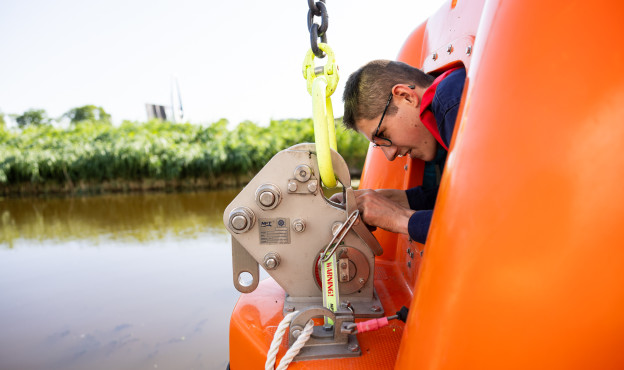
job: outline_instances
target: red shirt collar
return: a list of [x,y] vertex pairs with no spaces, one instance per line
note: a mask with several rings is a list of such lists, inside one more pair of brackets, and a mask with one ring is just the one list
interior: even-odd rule
[[443,141],[440,135],[435,117],[430,108],[438,85],[445,78],[452,72],[460,68],[458,67],[449,70],[438,76],[423,94],[421,101],[420,114],[420,118],[425,127],[429,130],[439,144],[440,143],[448,152],[448,147]]

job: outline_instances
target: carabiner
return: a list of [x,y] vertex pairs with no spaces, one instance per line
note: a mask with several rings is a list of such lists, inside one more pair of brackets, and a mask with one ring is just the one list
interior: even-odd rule
[[[335,252],[338,246],[343,240],[356,221],[359,215],[359,210],[355,210],[347,219],[334,236],[321,255],[321,261],[325,262],[330,259]],[[334,245],[330,252],[328,254],[328,250],[332,245],[333,243]],[[336,237],[338,239],[336,242]]]

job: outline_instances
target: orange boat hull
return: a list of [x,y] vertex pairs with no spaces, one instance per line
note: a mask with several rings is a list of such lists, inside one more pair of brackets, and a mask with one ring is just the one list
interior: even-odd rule
[[[426,246],[380,230],[375,233],[384,248],[384,255],[377,258],[374,283],[387,315],[406,305],[411,308],[407,324],[395,322],[380,331],[358,334],[363,354],[358,358],[291,363],[291,369],[361,369],[372,368],[423,369],[624,369],[624,264],[624,156],[618,153],[624,139],[624,51],[620,45],[624,37],[624,4],[616,1],[588,1],[547,2],[539,0],[506,1],[452,0],[411,34],[398,58],[431,73],[460,63],[467,67],[468,79]],[[242,296],[231,317],[230,354],[232,370],[262,368],[276,327],[282,318],[283,290],[271,280],[262,282],[255,292]],[[388,163],[380,151],[370,148],[360,188],[406,188],[420,184],[423,162],[404,158]],[[287,349],[283,343],[277,362]]]

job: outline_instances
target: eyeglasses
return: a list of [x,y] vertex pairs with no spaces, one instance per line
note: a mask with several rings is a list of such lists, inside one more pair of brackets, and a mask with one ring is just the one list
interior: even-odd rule
[[[391,101],[393,97],[392,91],[389,95],[387,102],[383,111],[378,125],[372,137],[373,147],[387,147],[392,146],[392,142],[390,139],[378,136],[379,130]],[[416,85],[410,85],[409,88],[414,89]]]

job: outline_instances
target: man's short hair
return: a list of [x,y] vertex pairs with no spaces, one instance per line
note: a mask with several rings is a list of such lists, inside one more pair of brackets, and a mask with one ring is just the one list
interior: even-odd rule
[[[375,60],[366,64],[350,75],[347,81],[343,95],[344,109],[343,124],[348,128],[356,130],[355,121],[361,119],[372,119],[381,115],[393,86],[399,84],[416,85],[422,87],[429,87],[435,78],[420,70],[402,62],[386,60]],[[396,113],[397,108],[391,104],[386,114],[391,115]]]

